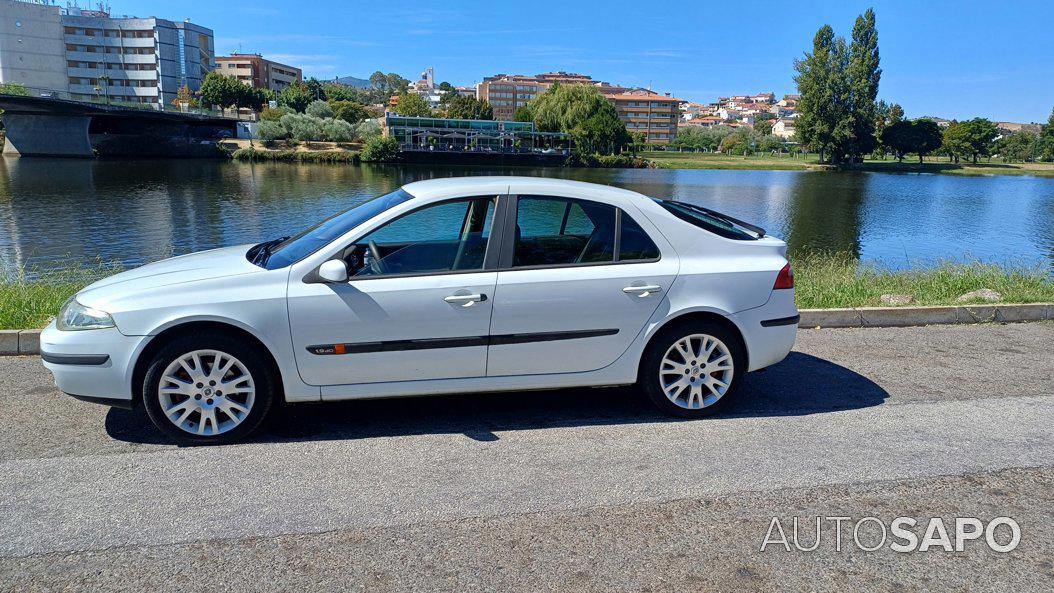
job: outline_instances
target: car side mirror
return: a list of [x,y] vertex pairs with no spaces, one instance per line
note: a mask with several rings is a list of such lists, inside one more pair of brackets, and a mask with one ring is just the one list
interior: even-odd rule
[[349,279],[347,264],[342,260],[336,259],[324,262],[318,269],[318,276],[325,281],[334,283],[345,282]]

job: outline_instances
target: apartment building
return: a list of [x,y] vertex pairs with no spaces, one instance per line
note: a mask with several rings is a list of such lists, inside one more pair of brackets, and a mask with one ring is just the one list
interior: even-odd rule
[[249,86],[279,92],[295,82],[300,82],[303,78],[301,69],[264,58],[260,53],[234,53],[229,56],[222,56],[216,57],[216,71],[227,76],[234,76]]
[[179,88],[185,85],[197,91],[206,73],[215,68],[213,30],[186,21],[178,22],[157,18],[113,17],[104,12],[19,0],[0,0],[0,76],[0,82],[18,82],[38,91],[67,91],[73,99],[157,104],[168,104],[175,98]]
[[585,84],[593,86],[612,102],[630,132],[645,132],[648,144],[666,144],[675,137],[680,114],[679,105],[684,101],[644,89],[634,89],[595,80],[586,75],[563,72],[552,72],[531,76],[500,74],[486,78],[476,86],[477,99],[489,101],[496,120],[512,120],[517,109],[547,90],[554,84]]
[[646,143],[654,145],[666,145],[676,137],[680,115],[679,105],[684,101],[666,95],[660,94],[644,89],[632,89],[616,93],[603,93],[615,106],[620,118],[625,124],[628,132],[640,132],[646,134]]

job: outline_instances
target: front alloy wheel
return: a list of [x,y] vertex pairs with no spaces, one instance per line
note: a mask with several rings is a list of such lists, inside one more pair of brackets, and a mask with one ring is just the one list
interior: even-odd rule
[[202,436],[214,436],[228,432],[243,422],[249,415],[254,404],[256,392],[252,375],[244,364],[233,356],[216,350],[195,350],[180,357],[170,363],[163,373],[158,386],[159,403],[167,419],[176,427],[191,434]]
[[160,349],[149,364],[143,386],[143,403],[148,415],[156,427],[178,444],[225,444],[244,438],[261,425],[276,399],[277,381],[271,366],[266,363],[267,353],[235,336],[219,332],[203,332],[176,338]]

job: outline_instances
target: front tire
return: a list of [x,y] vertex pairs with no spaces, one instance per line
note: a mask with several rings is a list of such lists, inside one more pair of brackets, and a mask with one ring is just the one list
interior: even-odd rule
[[145,375],[142,394],[146,412],[157,428],[176,443],[182,445],[227,444],[246,438],[263,423],[274,404],[276,392],[276,377],[266,361],[265,353],[241,340],[219,332],[204,332],[199,334],[178,337],[163,347],[153,358]]
[[641,364],[638,386],[658,408],[666,414],[687,418],[697,418],[718,413],[733,399],[746,368],[746,356],[739,336],[721,324],[708,321],[692,321],[661,330],[649,345]]

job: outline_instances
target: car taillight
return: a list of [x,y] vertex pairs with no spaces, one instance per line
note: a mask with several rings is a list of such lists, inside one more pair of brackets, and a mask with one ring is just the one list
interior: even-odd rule
[[794,277],[792,268],[789,262],[780,270],[772,290],[783,289],[792,289],[794,286]]

